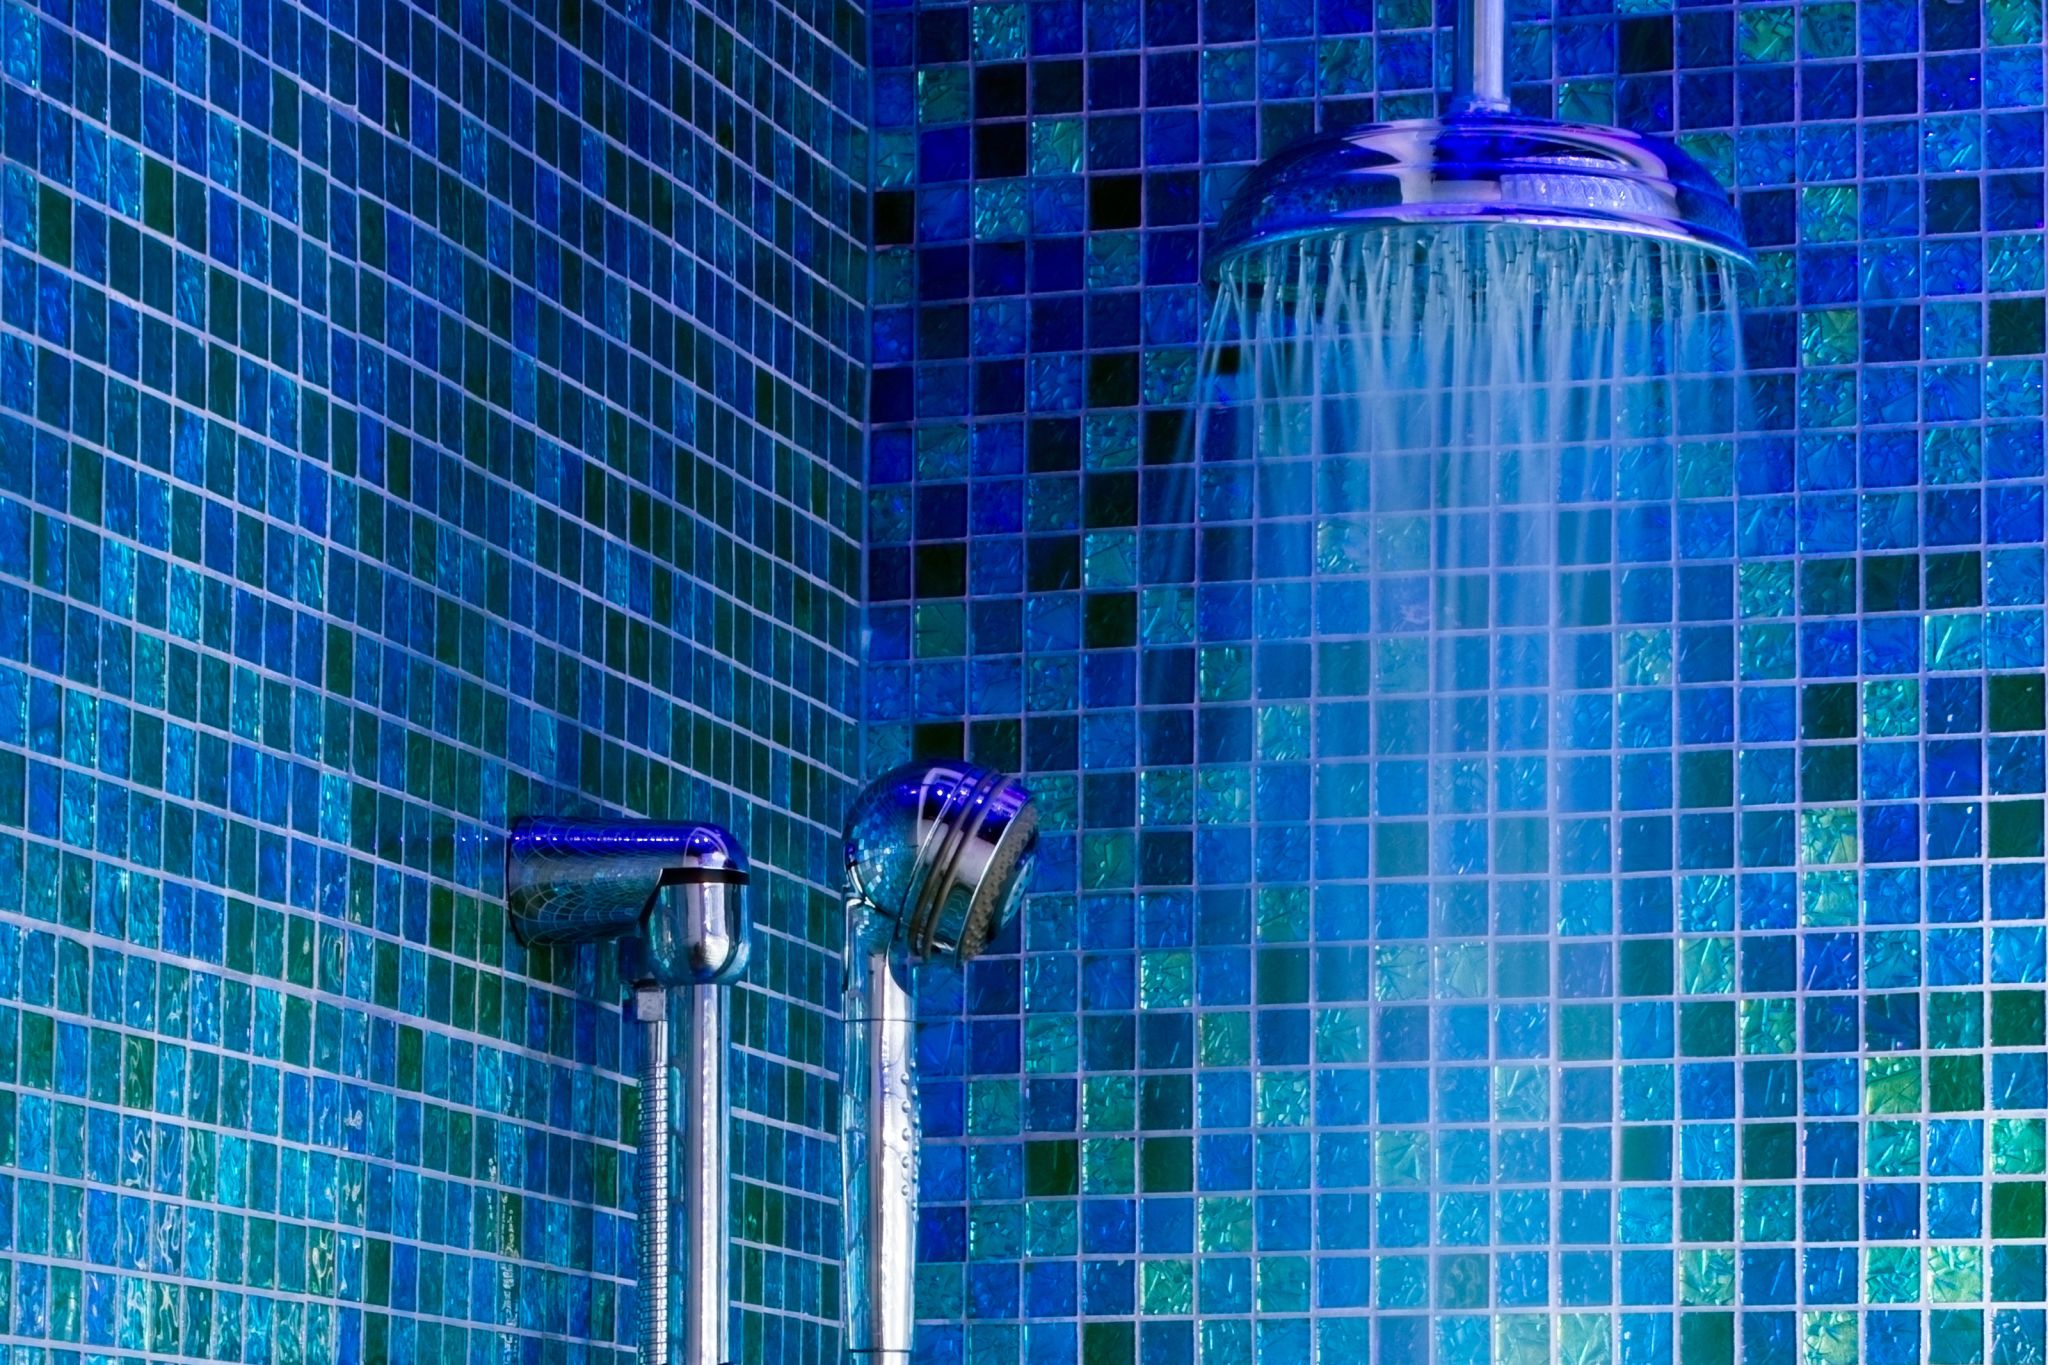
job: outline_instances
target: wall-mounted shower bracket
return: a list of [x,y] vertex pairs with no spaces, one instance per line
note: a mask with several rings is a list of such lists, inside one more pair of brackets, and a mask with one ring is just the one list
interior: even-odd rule
[[744,974],[750,929],[743,894],[749,865],[735,836],[715,825],[546,819],[519,821],[507,839],[506,876],[508,909],[515,935],[528,946],[619,939],[620,974],[632,989],[632,1016],[640,1028],[638,1195],[639,1365],[728,1365],[727,1249],[729,1232],[726,1165],[728,985]]

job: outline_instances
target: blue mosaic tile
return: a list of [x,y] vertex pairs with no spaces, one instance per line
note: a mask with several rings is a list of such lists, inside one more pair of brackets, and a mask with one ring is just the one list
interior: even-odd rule
[[[1289,596],[1287,526],[1310,507],[1327,527],[1370,507],[1367,488],[1259,463],[1184,464],[1198,369],[1201,240],[1250,164],[1312,129],[1429,113],[1448,74],[1447,11],[1417,2],[1033,6],[1024,40],[981,49],[941,32],[1009,33],[1006,6],[928,2],[877,17],[875,83],[954,92],[919,109],[924,146],[972,145],[877,184],[877,304],[918,314],[874,328],[869,627],[912,672],[869,676],[868,764],[951,750],[1024,769],[1046,808],[1049,846],[1021,926],[960,984],[927,980],[928,1052],[947,1073],[928,1133],[928,1178],[920,1362],[1141,1365],[1163,1361],[1906,1362],[2034,1360],[2043,1305],[2037,1104],[2041,961],[2042,18],[2039,4],[1515,5],[1510,74],[1517,109],[1667,133],[1734,188],[1759,265],[1741,292],[1751,405],[1737,440],[1691,442],[1669,461],[1589,467],[1573,498],[1611,512],[1619,621],[1574,653],[1474,661],[1561,693],[1559,713],[1490,716],[1497,737],[1555,722],[1572,747],[1552,774],[1495,745],[1466,771],[1373,748],[1341,763],[1326,746],[1375,734],[1432,660],[1386,658]],[[1584,828],[1561,831],[1546,884],[1519,899],[1499,872],[1470,894],[1376,864],[1392,821],[1541,809],[1549,782],[1584,793]],[[1030,204],[1023,274],[918,230],[966,184]],[[1020,300],[1026,312],[1021,388],[999,377],[1018,336],[981,309]],[[942,454],[995,447],[1024,455],[996,469]],[[975,986],[1014,952],[1020,993]],[[980,625],[937,628],[954,602]]]
[[853,5],[304,5],[89,0],[9,9],[0,20],[0,1099],[0,1340],[16,1360],[628,1360],[634,1339],[632,1046],[607,955],[523,952],[505,936],[497,839],[513,813],[580,809],[724,821],[752,845],[764,943],[736,1012],[734,1324],[746,1358],[818,1362],[838,1357],[832,832],[859,761],[855,670],[868,243],[848,229],[867,199],[865,19]]

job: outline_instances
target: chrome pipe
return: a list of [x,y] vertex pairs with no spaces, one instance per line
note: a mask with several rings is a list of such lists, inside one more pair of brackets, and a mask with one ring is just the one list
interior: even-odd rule
[[1458,0],[1454,31],[1454,65],[1450,109],[1452,113],[1508,113],[1511,108],[1507,82],[1506,57],[1507,38],[1506,0]]
[[721,985],[655,986],[636,988],[633,1007],[641,1026],[640,1100],[636,1240],[640,1280],[639,1359],[649,1365],[730,1365],[727,1278],[729,1258],[729,1182],[725,1157],[730,1108],[726,1080],[729,996]]
[[676,1281],[682,1301],[680,1323],[681,1361],[689,1365],[728,1365],[731,1360],[728,1337],[729,1173],[726,1158],[730,1105],[727,1077],[729,993],[722,985],[694,985],[677,990],[682,1026],[688,1038],[680,1053],[682,1126],[678,1147],[680,1215],[686,1229],[678,1239],[682,1261]]

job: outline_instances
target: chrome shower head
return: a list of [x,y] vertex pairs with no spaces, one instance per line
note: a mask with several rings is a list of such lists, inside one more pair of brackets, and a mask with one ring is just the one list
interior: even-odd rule
[[1004,775],[966,762],[920,762],[899,767],[871,784],[857,800],[845,829],[848,889],[890,927],[888,935],[918,961],[949,956],[964,962],[978,954],[1006,923],[1020,897],[1037,837],[1037,814],[1028,791]]
[[1028,791],[1001,773],[958,761],[905,764],[875,781],[857,798],[846,827],[846,912],[842,1117],[843,1216],[847,1353],[872,1365],[908,1365],[914,1331],[914,1300],[918,1143],[911,963],[944,956],[963,963],[980,953],[1008,920],[1020,898],[1037,840],[1038,816]]
[[1211,261],[1213,270],[1255,268],[1261,249],[1355,229],[1414,224],[1495,223],[1616,233],[1696,248],[1734,264],[1751,262],[1738,213],[1706,169],[1670,142],[1625,130],[1528,118],[1484,110],[1464,110],[1433,119],[1378,124],[1308,140],[1267,160],[1248,176],[1223,216]]
[[1454,30],[1454,83],[1445,117],[1378,124],[1307,140],[1255,167],[1224,214],[1210,259],[1212,273],[1258,279],[1267,248],[1360,228],[1423,224],[1497,223],[1614,233],[1697,249],[1730,264],[1751,265],[1739,215],[1721,187],[1699,163],[1665,139],[1613,128],[1514,115],[1506,86],[1506,0],[1458,0]]

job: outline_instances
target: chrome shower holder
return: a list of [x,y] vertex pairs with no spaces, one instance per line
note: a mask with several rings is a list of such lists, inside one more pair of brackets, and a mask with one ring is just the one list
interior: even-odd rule
[[[729,986],[746,971],[750,925],[743,892],[750,869],[737,838],[716,825],[529,818],[516,823],[506,842],[507,905],[515,937],[528,946],[619,940],[620,975],[632,987],[631,1012],[641,1031],[637,1241],[640,1365],[728,1365],[728,1171],[725,1155],[729,1109],[726,1079]],[[687,1225],[677,1237],[678,1208]]]

